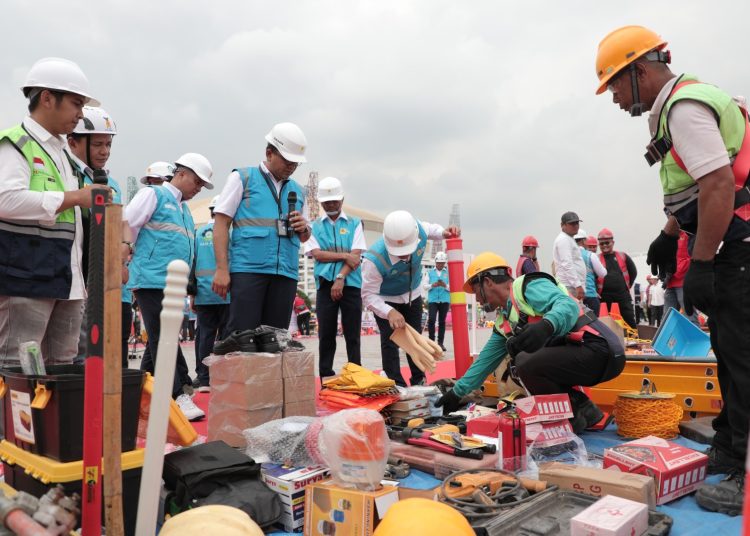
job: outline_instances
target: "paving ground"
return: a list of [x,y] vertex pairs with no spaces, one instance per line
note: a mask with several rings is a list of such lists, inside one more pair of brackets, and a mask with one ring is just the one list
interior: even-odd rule
[[[362,365],[371,370],[381,369],[380,336],[376,335],[363,335],[361,341]],[[345,343],[343,337],[337,337],[337,349],[335,358],[334,367],[337,371],[347,361]],[[185,342],[181,344],[192,377],[194,377],[195,363],[194,342]],[[488,339],[491,332],[491,328],[479,328],[476,334],[478,352]],[[446,359],[453,359],[453,332],[449,330],[446,334],[444,343],[447,349]],[[314,351],[317,356],[318,344],[317,337],[306,337],[299,340],[310,350]],[[140,363],[140,357],[143,351],[143,345],[138,345],[136,349],[137,359],[130,359],[130,368],[137,368]],[[406,359],[402,351],[401,356],[401,366],[407,366]],[[318,369],[316,360],[316,374]]]

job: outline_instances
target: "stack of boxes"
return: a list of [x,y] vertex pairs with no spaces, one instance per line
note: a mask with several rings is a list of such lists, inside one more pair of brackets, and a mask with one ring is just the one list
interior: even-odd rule
[[210,366],[211,397],[209,403],[208,441],[221,440],[233,447],[245,447],[246,443],[242,431],[248,428],[252,428],[273,420],[282,418],[284,405],[284,382],[282,378],[282,360],[278,354],[258,353],[243,353],[239,352],[216,357]]
[[283,403],[283,417],[298,416],[316,416],[316,406],[315,402],[316,392],[316,380],[314,370],[314,353],[306,351],[283,352],[282,357]]
[[388,406],[384,409],[390,413],[392,422],[408,421],[415,418],[424,418],[430,416],[429,400],[425,397],[421,397],[413,399],[402,400]]

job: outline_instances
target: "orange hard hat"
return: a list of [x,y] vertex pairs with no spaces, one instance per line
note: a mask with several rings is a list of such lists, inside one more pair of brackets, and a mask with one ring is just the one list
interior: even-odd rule
[[663,50],[668,43],[653,31],[641,26],[632,25],[622,27],[608,34],[599,44],[596,60],[596,71],[599,81],[596,94],[600,94],[605,91],[610,80],[626,67],[641,57],[654,50]]
[[607,228],[604,228],[598,232],[598,240],[606,240],[613,239],[613,235],[612,231]]
[[586,238],[585,245],[588,246],[597,246],[598,242],[596,237],[590,235]]
[[512,271],[507,262],[503,257],[491,252],[483,252],[478,255],[472,260],[467,269],[467,277],[463,287],[463,291],[470,294],[474,292],[472,285],[476,276],[483,272],[495,269],[499,271],[503,271],[507,276],[512,276]]
[[538,248],[539,244],[537,240],[534,236],[530,235],[524,237],[522,243],[522,247],[534,247]]

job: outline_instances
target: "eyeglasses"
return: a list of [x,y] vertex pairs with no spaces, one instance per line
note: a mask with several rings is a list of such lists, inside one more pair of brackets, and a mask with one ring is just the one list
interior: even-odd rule
[[617,85],[619,84],[622,79],[624,74],[630,70],[625,68],[612,77],[607,85],[607,90],[614,93]]

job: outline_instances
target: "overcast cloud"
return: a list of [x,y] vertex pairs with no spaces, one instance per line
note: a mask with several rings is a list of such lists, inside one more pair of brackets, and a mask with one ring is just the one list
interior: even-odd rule
[[140,1],[67,2],[4,0],[0,32],[6,42],[0,62],[0,120],[4,128],[22,120],[26,104],[18,88],[35,59],[58,55],[78,62],[91,81],[93,91],[119,126],[109,167],[124,187],[127,175],[139,176],[153,160],[173,160],[188,150],[203,153],[212,161],[219,189],[233,167],[256,164],[263,157],[264,135],[275,122],[298,122],[308,138],[308,163],[294,177],[304,185],[311,170],[343,179],[350,204],[384,215],[394,209],[408,209],[421,219],[447,224],[452,203],[460,203],[466,251],[496,250],[514,264],[524,235],[533,234],[541,241],[540,260],[548,267],[561,212],[575,209],[592,235],[605,225],[614,231],[618,250],[644,251],[663,223],[657,168],[649,169],[642,156],[648,137],[646,118],[633,119],[612,104],[609,95],[595,96],[594,60],[598,43],[608,32],[624,24],[643,24],[669,40],[676,74],[687,70],[735,95],[750,94],[747,32],[750,10],[747,2],[629,2],[407,1]]

